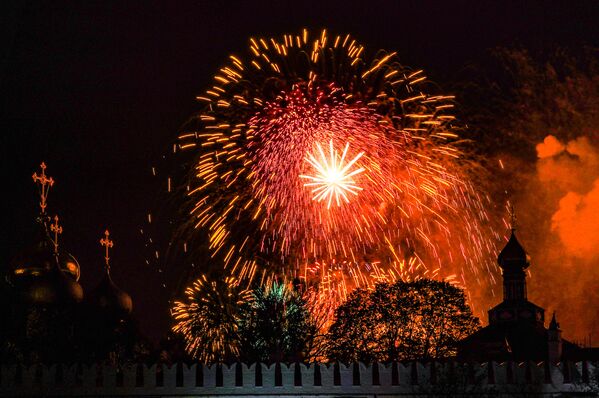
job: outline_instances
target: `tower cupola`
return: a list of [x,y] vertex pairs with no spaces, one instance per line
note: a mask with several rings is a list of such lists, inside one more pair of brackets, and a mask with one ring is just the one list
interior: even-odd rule
[[530,265],[530,257],[517,239],[514,228],[512,228],[510,237],[507,243],[498,256],[498,263],[502,270],[503,278],[504,296],[504,300],[510,301],[515,300],[527,300],[526,277],[525,271]]

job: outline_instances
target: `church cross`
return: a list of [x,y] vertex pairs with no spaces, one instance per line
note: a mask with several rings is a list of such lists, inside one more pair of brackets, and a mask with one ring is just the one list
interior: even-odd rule
[[54,182],[53,178],[46,176],[45,171],[47,167],[43,161],[40,166],[41,168],[41,173],[39,176],[35,171],[32,176],[34,183],[39,184],[41,188],[40,191],[40,203],[41,213],[45,215],[45,210],[47,206],[47,198],[50,187],[53,186]]
[[109,254],[109,249],[113,247],[114,245],[113,240],[112,242],[109,238],[109,234],[110,235],[108,230],[104,231],[105,238],[100,239],[100,241],[101,245],[105,247],[105,255],[106,267],[108,271],[110,267],[109,262],[110,259]]
[[53,239],[55,254],[59,253],[58,252],[58,235],[63,233],[63,227],[58,224],[59,218],[56,214],[54,218],[54,223],[50,225],[50,229],[54,234],[54,241]]

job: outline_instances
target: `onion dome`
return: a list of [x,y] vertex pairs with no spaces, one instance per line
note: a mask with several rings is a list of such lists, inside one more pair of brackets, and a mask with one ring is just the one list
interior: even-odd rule
[[58,268],[58,264],[56,262],[53,267],[41,275],[31,278],[20,284],[20,295],[24,302],[28,304],[43,305],[52,305],[75,304],[83,301],[83,290],[80,284],[70,277],[66,275]]
[[511,235],[505,247],[503,248],[498,257],[498,263],[502,269],[506,270],[511,269],[526,269],[530,264],[530,258],[516,237],[514,228],[512,230]]
[[[53,241],[47,236],[36,239],[36,243],[17,255],[11,262],[11,270],[9,276],[9,280],[13,283],[17,283],[18,279],[39,276],[51,269],[56,261],[56,255]],[[58,249],[58,268],[66,275],[75,281],[78,281],[80,277],[80,266],[77,260],[73,255],[62,249]]]
[[109,250],[114,244],[109,238],[109,231],[105,230],[105,238],[100,240],[101,245],[105,247],[105,271],[103,279],[96,288],[90,295],[89,301],[91,305],[102,310],[107,315],[113,316],[121,318],[131,313],[133,305],[132,300],[130,295],[118,287],[113,281],[110,275]]
[[94,306],[101,309],[107,313],[119,316],[131,314],[132,310],[132,300],[129,294],[128,294],[118,287],[113,281],[108,270],[107,270],[102,280],[96,288],[90,295],[90,303]]
[[37,236],[35,240],[36,243],[32,245],[25,250],[14,257],[11,263],[11,271],[9,275],[9,280],[14,283],[19,279],[38,276],[50,270],[56,261],[54,250],[54,243],[49,236],[45,224],[46,220],[40,217],[37,221]]
[[49,235],[47,226],[49,220],[46,216],[38,218],[39,229],[37,243],[17,257],[13,262],[10,281],[19,288],[20,295],[25,303],[45,305],[64,303],[77,303],[83,300],[83,289],[77,282],[79,274],[79,265],[73,256],[58,248],[58,234],[62,232],[62,228],[58,224],[58,216],[50,227],[55,233],[54,241]]

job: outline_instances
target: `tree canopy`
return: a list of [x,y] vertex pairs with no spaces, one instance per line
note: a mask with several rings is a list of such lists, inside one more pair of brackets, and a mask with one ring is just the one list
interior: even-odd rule
[[358,361],[366,362],[439,358],[455,355],[457,342],[469,335],[479,327],[480,322],[472,313],[462,290],[446,282],[423,279],[413,282],[397,282],[393,284],[381,283],[372,291],[360,289],[353,292],[343,304],[336,309],[335,320],[329,331],[329,359],[345,362]]
[[316,330],[305,302],[300,292],[296,290],[288,284],[272,282],[264,287],[257,287],[252,294],[252,298],[242,306],[242,316],[239,323],[239,327],[241,339],[241,359],[248,362],[279,362],[300,361],[306,359],[311,341],[314,337]]

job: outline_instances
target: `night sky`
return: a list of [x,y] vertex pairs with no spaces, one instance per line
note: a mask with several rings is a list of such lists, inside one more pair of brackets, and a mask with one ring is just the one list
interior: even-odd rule
[[384,48],[398,51],[402,64],[425,69],[430,77],[442,86],[449,83],[468,63],[481,58],[488,49],[498,46],[521,46],[534,50],[560,46],[599,45],[599,3],[593,1],[557,2],[538,1],[466,2],[370,1],[357,2],[339,1],[207,2],[155,1],[99,2],[16,2],[2,5],[0,69],[0,109],[4,207],[2,218],[3,265],[31,242],[33,220],[37,212],[37,195],[30,177],[43,159],[48,165],[48,172],[57,181],[49,196],[49,213],[61,215],[64,246],[78,258],[82,268],[82,284],[88,292],[99,280],[103,264],[102,249],[98,242],[105,228],[109,228],[115,242],[112,273],[116,283],[132,295],[136,314],[145,333],[156,341],[168,328],[167,302],[174,293],[162,287],[166,277],[144,261],[150,255],[139,232],[149,211],[154,211],[159,188],[150,170],[169,149],[181,125],[200,108],[193,98],[204,90],[229,54],[244,51],[249,36],[296,32],[305,27],[315,30],[325,27],[335,33],[350,33],[370,50]]

